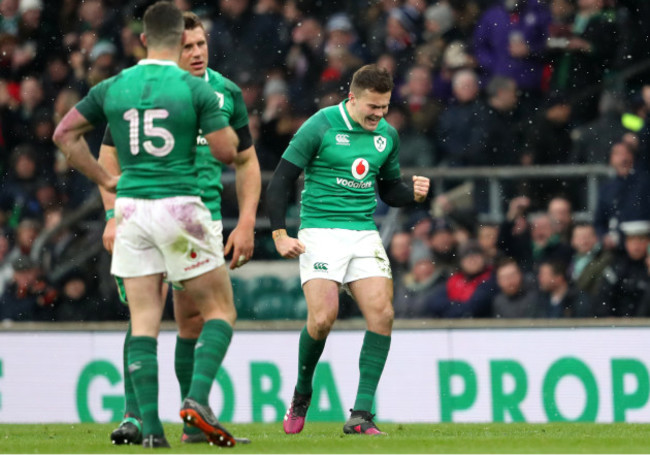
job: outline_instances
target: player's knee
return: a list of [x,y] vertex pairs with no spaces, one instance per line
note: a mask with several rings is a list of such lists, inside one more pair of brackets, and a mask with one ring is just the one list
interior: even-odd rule
[[367,316],[368,320],[367,319],[368,326],[372,331],[376,331],[380,333],[389,332],[392,327],[394,319],[394,310],[391,304],[387,304],[379,307],[374,311]]
[[336,316],[332,317],[332,315],[325,312],[321,312],[311,316],[312,326],[317,334],[317,339],[322,339],[328,335],[336,319]]
[[182,318],[177,321],[179,332],[179,336],[182,338],[198,338],[200,334],[203,327],[204,320],[200,313],[198,313],[191,316]]

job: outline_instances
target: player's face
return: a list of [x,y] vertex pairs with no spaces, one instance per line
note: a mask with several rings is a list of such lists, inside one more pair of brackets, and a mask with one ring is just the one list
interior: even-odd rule
[[387,113],[391,96],[391,92],[381,93],[365,89],[357,96],[351,92],[349,96],[349,100],[348,109],[352,118],[362,126],[365,130],[374,131],[377,127],[379,122]]
[[182,50],[179,62],[180,67],[195,76],[203,76],[206,70],[208,62],[208,50],[205,32],[202,27],[196,27],[191,30],[185,30]]

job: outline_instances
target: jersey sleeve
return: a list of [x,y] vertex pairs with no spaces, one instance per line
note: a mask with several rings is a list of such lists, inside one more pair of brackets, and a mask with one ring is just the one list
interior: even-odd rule
[[316,154],[320,148],[325,132],[331,127],[326,117],[322,112],[318,112],[307,120],[299,129],[295,134],[282,156],[286,160],[299,167],[304,169]]
[[214,91],[209,84],[201,79],[190,76],[189,82],[193,100],[199,123],[199,127],[204,135],[221,129],[229,126],[228,118],[226,114],[220,109],[218,99]]
[[236,130],[248,125],[249,121],[248,116],[248,111],[244,101],[241,89],[234,83],[226,79],[225,84],[226,88],[229,92],[233,103],[233,112],[230,121],[230,125]]
[[88,95],[78,102],[75,107],[91,124],[96,125],[107,122],[107,119],[103,109],[104,102],[109,85],[110,79],[97,84],[89,91]]
[[386,180],[393,180],[401,177],[401,172],[399,166],[399,146],[400,148],[399,136],[394,128],[389,125],[388,129],[388,133],[392,139],[393,145],[388,156],[388,158],[379,171],[378,178]]
[[108,146],[115,147],[115,145],[110,128],[111,127],[107,126],[102,140],[102,145],[106,145]]

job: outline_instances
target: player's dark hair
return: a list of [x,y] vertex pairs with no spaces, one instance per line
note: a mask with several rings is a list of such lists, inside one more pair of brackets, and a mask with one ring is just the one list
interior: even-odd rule
[[202,28],[205,32],[205,28],[199,16],[194,13],[190,11],[183,12],[184,28],[186,30],[192,30],[198,27]]
[[365,89],[379,93],[387,93],[392,92],[394,85],[392,77],[386,69],[380,67],[375,64],[370,64],[362,67],[354,73],[350,87],[351,92],[358,96]]
[[147,45],[154,48],[165,47],[174,47],[180,45],[184,29],[184,22],[182,12],[172,2],[166,1],[159,1],[147,8],[143,18],[143,30],[147,40]]

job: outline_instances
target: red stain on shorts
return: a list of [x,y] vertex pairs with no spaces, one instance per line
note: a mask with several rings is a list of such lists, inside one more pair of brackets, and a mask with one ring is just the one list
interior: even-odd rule
[[190,204],[176,202],[171,204],[167,208],[169,212],[183,227],[191,236],[199,240],[203,240],[205,233],[203,225],[195,218],[197,218],[196,207]]

